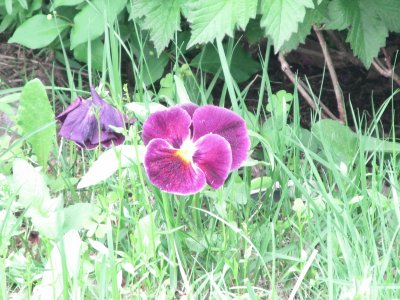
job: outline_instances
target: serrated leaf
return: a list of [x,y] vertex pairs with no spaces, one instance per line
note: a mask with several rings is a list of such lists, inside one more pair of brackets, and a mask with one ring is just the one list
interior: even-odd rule
[[171,0],[167,1],[163,0],[154,0],[150,1],[146,0],[138,0],[133,2],[131,10],[131,18],[140,18],[144,17],[143,29],[148,29],[150,32],[150,38],[153,42],[157,53],[160,54],[166,48],[176,32],[180,30],[180,12],[183,0]]
[[300,22],[298,26],[298,30],[292,34],[288,40],[282,45],[282,49],[288,52],[292,50],[297,48],[300,44],[304,43],[307,37],[310,33],[313,25],[318,24],[324,23],[327,19],[328,11],[328,5],[327,7],[328,2],[324,2],[318,6],[314,9],[306,9],[306,13],[303,22]]
[[187,47],[189,48],[196,44],[206,43],[214,41],[214,39],[221,40],[227,35],[232,37],[234,33],[235,25],[244,30],[250,19],[256,16],[258,0],[205,0],[193,2],[189,7],[187,19],[191,24],[192,31],[191,38]]
[[71,49],[74,49],[78,45],[97,38],[103,34],[107,25],[104,23],[112,24],[120,12],[125,8],[127,0],[116,0],[112,1],[104,0],[95,0],[83,6],[85,7],[74,17],[74,25],[71,31]]
[[[254,60],[247,51],[238,45],[234,49],[231,60],[230,66],[230,70],[233,77],[238,83],[248,80],[250,77],[252,75],[261,69],[261,65]],[[219,56],[215,48],[211,45],[207,45],[204,50],[204,52],[197,55],[190,63],[191,67],[201,68],[201,70],[214,74],[216,74],[219,69],[221,65]],[[223,78],[223,74],[221,74],[221,78]]]
[[378,1],[372,0],[367,0],[366,4],[362,4],[368,9],[375,11],[378,16],[385,25],[387,26],[388,30],[396,32],[400,32],[400,0],[382,0]]
[[261,26],[265,27],[266,34],[272,38],[274,44],[275,52],[278,52],[282,46],[290,37],[295,32],[297,32],[299,23],[303,22],[306,12],[306,8],[314,8],[314,4],[312,0],[264,0],[262,7],[263,16],[261,20]]
[[[127,145],[122,145],[112,148],[101,154],[97,160],[93,164],[90,168],[88,172],[83,176],[77,187],[79,189],[84,188],[95,185],[105,180],[111,176],[117,171],[119,167],[123,168],[128,166],[138,161],[143,163],[143,158],[145,150],[144,146],[139,145],[138,147]],[[140,156],[136,158],[136,150]]]
[[367,68],[371,65],[373,58],[377,56],[381,47],[385,46],[388,29],[378,16],[377,11],[370,6],[359,0],[355,1],[337,0],[333,0],[329,6],[329,14],[332,21],[327,24],[328,28],[335,29],[342,29],[346,27],[350,27],[346,41],[350,43],[352,49],[355,55],[357,55]]
[[8,43],[17,43],[29,48],[34,49],[42,48],[48,46],[63,30],[69,26],[66,21],[60,18],[52,18],[49,20],[46,15],[39,14],[32,17],[27,20],[18,27],[12,36],[8,41]]
[[39,79],[33,79],[26,84],[23,89],[21,95],[17,118],[20,127],[23,135],[31,135],[27,140],[36,156],[39,164],[46,168],[47,161],[55,139],[56,132],[55,128],[54,113],[51,106],[44,87],[42,83]]

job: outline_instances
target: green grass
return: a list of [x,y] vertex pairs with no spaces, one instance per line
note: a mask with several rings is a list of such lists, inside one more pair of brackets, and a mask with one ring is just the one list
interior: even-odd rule
[[[65,208],[80,203],[90,203],[94,209],[89,220],[59,239],[49,239],[39,230],[39,243],[28,239],[34,228],[30,217],[25,214],[28,208],[18,206],[18,191],[11,183],[13,162],[18,156],[35,166],[35,160],[23,137],[14,141],[6,141],[7,135],[1,137],[0,160],[0,288],[2,299],[15,298],[33,299],[42,293],[48,297],[53,294],[68,299],[229,299],[400,299],[399,272],[400,239],[399,168],[395,142],[392,152],[365,151],[367,145],[361,141],[349,162],[340,164],[328,140],[321,140],[319,149],[305,137],[307,132],[300,127],[299,101],[296,88],[293,92],[292,110],[293,122],[288,125],[286,116],[267,112],[264,91],[271,97],[273,92],[264,66],[261,81],[261,93],[254,111],[245,108],[248,87],[241,89],[229,73],[229,54],[235,46],[230,42],[227,53],[217,44],[224,80],[220,99],[212,99],[211,94],[216,87],[218,75],[206,81],[200,70],[196,75],[198,80],[184,78],[188,95],[200,95],[191,101],[201,104],[232,102],[232,109],[246,118],[252,141],[252,158],[258,161],[231,174],[224,187],[215,191],[209,188],[196,195],[188,197],[168,195],[149,184],[141,163],[132,162],[128,168],[121,168],[103,183],[81,190],[76,187],[77,182],[99,156],[101,151],[83,151],[66,141],[60,141],[54,148],[48,172],[42,172],[52,197],[63,196]],[[143,102],[147,108],[150,102],[164,101],[154,86],[148,88],[142,84],[143,73],[148,69],[142,56],[137,65],[131,45],[122,42],[116,30],[107,29],[103,71],[99,76],[89,67],[90,81],[96,83],[100,79],[111,91],[110,101],[122,109],[127,101]],[[47,87],[55,106],[65,106],[76,93],[84,95],[85,80],[67,66],[71,88]],[[133,64],[135,92],[127,97],[121,81],[120,59],[122,50],[127,53]],[[356,119],[356,135],[379,136],[381,111],[377,111],[370,126],[362,116]],[[141,123],[137,122],[127,133],[126,145],[141,145]],[[0,90],[0,101],[7,94],[16,93],[18,89]],[[388,98],[383,109],[390,109],[392,99]],[[395,137],[394,120],[388,136]],[[184,61],[184,55],[177,50],[177,59]],[[280,183],[281,191],[273,190],[276,182]],[[61,219],[57,218],[54,225],[59,227]],[[313,122],[320,120],[317,113]],[[166,101],[179,101],[174,97]],[[255,177],[262,183],[256,184]]]

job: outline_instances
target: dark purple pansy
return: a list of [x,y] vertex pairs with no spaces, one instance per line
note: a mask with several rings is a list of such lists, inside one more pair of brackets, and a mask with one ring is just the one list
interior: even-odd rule
[[59,135],[69,140],[73,141],[82,148],[90,149],[94,149],[100,144],[107,147],[113,145],[119,145],[123,142],[125,138],[123,134],[114,131],[112,127],[124,127],[128,119],[120,112],[115,108],[103,100],[97,93],[93,86],[91,89],[91,98],[85,100],[81,97],[77,97],[75,101],[63,112],[56,117],[61,123],[61,127]]
[[199,107],[193,104],[185,104],[154,113],[146,120],[143,126],[143,141],[147,147],[144,162],[145,169],[151,183],[166,192],[182,195],[187,195],[197,193],[207,184],[216,189],[222,186],[231,171],[239,168],[246,159],[250,146],[250,142],[244,119],[230,110],[210,105]]

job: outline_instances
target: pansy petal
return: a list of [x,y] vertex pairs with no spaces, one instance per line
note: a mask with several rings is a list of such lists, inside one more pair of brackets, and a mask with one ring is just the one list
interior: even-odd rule
[[97,126],[98,122],[94,114],[90,112],[91,101],[84,101],[81,106],[77,109],[69,113],[66,118],[59,132],[59,135],[65,138],[73,141],[84,147],[86,140],[93,135],[95,131],[98,131]]
[[63,122],[64,122],[68,114],[77,108],[82,104],[83,100],[83,98],[79,96],[66,108],[66,110],[59,114],[56,118],[58,121]]
[[102,106],[100,105],[109,104],[103,100],[99,95],[96,90],[93,86],[90,86],[90,88],[92,99],[95,105]]
[[156,112],[150,115],[144,123],[142,137],[146,146],[152,139],[161,138],[168,141],[174,148],[179,148],[184,140],[190,135],[190,131],[191,119],[188,113],[183,109],[178,107],[174,107],[169,109],[161,111]]
[[215,134],[208,134],[198,139],[195,143],[196,151],[193,156],[193,161],[205,174],[207,183],[212,187],[216,189],[223,185],[231,169],[232,158],[232,154],[230,145],[225,138]]
[[231,170],[234,170],[240,167],[242,163],[246,160],[250,146],[250,141],[244,119],[237,114],[230,110],[212,105],[209,105],[198,108],[194,113],[193,118],[193,139],[194,141],[209,133],[218,134],[227,140],[231,146],[232,154],[232,161]]
[[190,116],[192,118],[195,111],[199,106],[193,103],[186,103],[178,105],[178,107],[183,108]]
[[147,146],[144,161],[144,166],[150,182],[165,192],[182,195],[190,195],[198,192],[203,188],[206,183],[205,175],[201,169],[193,164],[186,162],[176,154],[178,150],[172,147],[167,141],[157,138],[152,140]]

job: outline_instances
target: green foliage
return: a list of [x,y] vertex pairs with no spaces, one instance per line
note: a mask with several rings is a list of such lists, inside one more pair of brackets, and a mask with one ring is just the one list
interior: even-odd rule
[[303,22],[306,12],[306,8],[313,8],[314,4],[312,0],[264,0],[262,7],[263,18],[261,20],[261,26],[265,27],[267,35],[272,39],[276,53],[278,52],[282,46],[290,37],[295,32],[297,32],[299,22]]
[[91,43],[90,48],[91,46],[91,51],[90,55],[92,67],[95,69],[100,71],[102,69],[103,61],[104,45],[101,39],[96,39],[92,41],[88,41],[87,43],[83,43],[75,47],[73,51],[74,56],[78,61],[86,63],[88,62],[88,52],[89,42]]
[[[250,76],[259,71],[261,68],[260,64],[253,59],[246,50],[239,45],[237,45],[234,49],[231,60],[230,66],[230,70],[233,77],[237,82],[242,82],[248,80]],[[220,61],[218,53],[216,49],[211,45],[207,45],[201,53],[194,57],[190,63],[191,66],[201,69],[203,71],[211,73],[216,74],[220,68]],[[220,78],[223,78],[223,74],[220,74]],[[224,45],[225,50],[227,45]]]
[[36,156],[39,164],[46,167],[47,161],[55,139],[55,128],[54,113],[51,106],[44,87],[39,79],[35,79],[28,82],[24,87],[22,91],[18,113],[18,124],[20,127],[23,134],[28,136],[27,140]]
[[8,42],[11,43],[18,43],[22,45],[33,49],[42,48],[47,46],[65,29],[70,25],[65,20],[57,18],[53,18],[52,15],[46,16],[47,15],[38,14],[27,20],[19,26],[12,36]]
[[53,7],[56,8],[62,6],[75,6],[85,1],[86,0],[54,0],[53,3]]
[[[0,32],[18,25],[17,29],[9,42],[18,43],[30,48],[43,48],[54,42],[52,46],[59,47],[57,36],[62,37],[65,45],[70,46],[74,56],[79,62],[87,62],[87,43],[91,40],[92,64],[94,69],[101,70],[104,64],[99,59],[104,50],[102,41],[106,28],[117,28],[116,32],[124,42],[129,36],[135,46],[135,54],[146,54],[146,65],[141,68],[143,79],[146,85],[152,84],[161,78],[170,58],[164,50],[169,47],[172,51],[176,42],[183,54],[189,50],[194,57],[198,54],[195,45],[221,41],[227,36],[237,39],[236,31],[245,30],[245,35],[251,44],[263,37],[269,38],[276,52],[296,49],[310,33],[313,25],[329,29],[346,31],[347,41],[356,56],[368,67],[379,52],[380,48],[385,46],[386,38],[390,31],[400,32],[400,23],[398,19],[400,8],[398,0],[356,0],[352,1],[338,0],[197,0],[184,1],[180,0],[163,1],[159,0],[122,0],[112,1],[106,0],[74,1],[56,0],[51,4],[38,0],[25,1],[0,1]],[[134,36],[137,29],[144,34],[141,44],[146,46],[138,50]],[[214,66],[206,66],[204,70],[209,69],[213,74],[220,64]],[[155,51],[159,59],[150,58]],[[233,73],[234,78],[242,77]],[[124,11],[129,11],[129,17]],[[192,65],[197,63],[196,59]]]
[[180,8],[184,2],[183,0],[172,0],[168,1],[160,0],[149,1],[145,0],[138,0],[133,2],[131,10],[131,19],[140,18],[144,18],[142,29],[149,30],[151,39],[153,42],[158,54],[160,54],[166,48],[176,32],[180,30],[181,17]]
[[102,0],[94,0],[94,1],[87,3],[82,9],[74,18],[74,25],[71,31],[71,49],[73,49],[77,46],[90,40],[96,39],[102,35],[107,27],[107,24],[113,24],[118,15],[125,7],[127,0],[118,0],[114,1]]
[[193,45],[211,42],[215,40],[215,39],[222,40],[225,35],[233,37],[235,28],[236,26],[241,29],[245,29],[251,17],[255,19],[258,0],[207,0],[205,1],[193,1],[188,7],[188,13],[187,17],[192,29],[191,34],[191,38],[187,47],[192,47]]
[[326,119],[318,122],[314,124],[312,128],[312,132],[314,135],[320,142],[324,150],[329,152],[337,163],[344,162],[347,166],[353,160],[358,150],[358,139],[356,135],[346,126],[344,126],[338,122],[333,120]]
[[359,0],[355,1],[335,0],[331,2],[329,11],[331,23],[328,22],[328,27],[332,29],[338,29],[351,28],[348,33],[347,40],[350,44],[354,52],[368,68],[371,65],[373,58],[377,56],[380,48],[385,46],[386,37],[388,36],[388,29],[384,21],[377,12],[379,11],[382,17],[387,12],[391,13],[389,6],[386,10],[381,2],[379,9],[374,5],[372,6],[367,3],[369,2],[373,3],[375,1],[363,1]]

